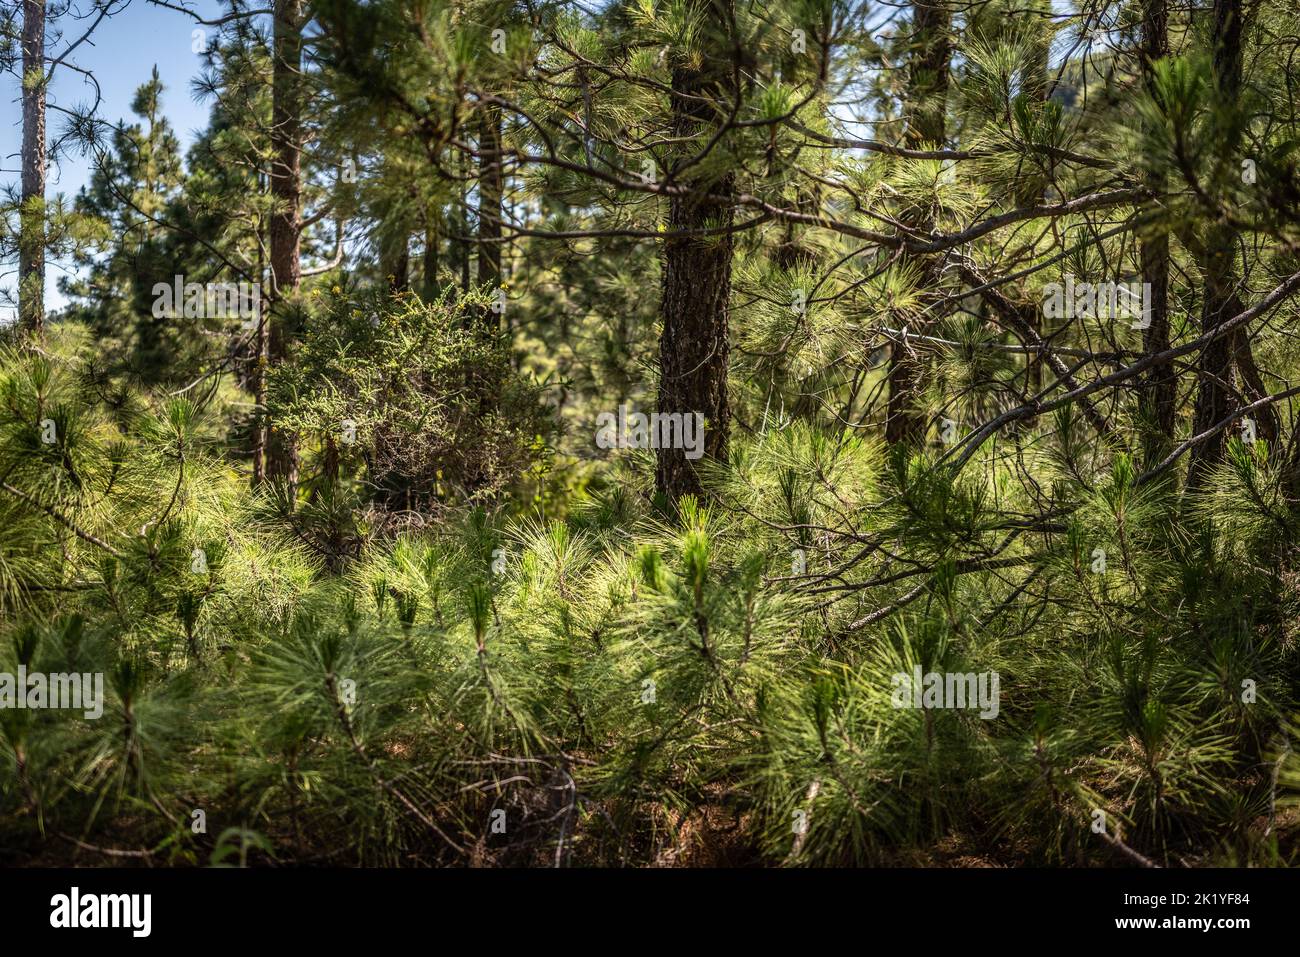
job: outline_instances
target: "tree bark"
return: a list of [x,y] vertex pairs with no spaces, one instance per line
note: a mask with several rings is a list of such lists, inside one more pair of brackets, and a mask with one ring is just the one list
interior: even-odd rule
[[946,123],[946,101],[949,83],[949,71],[951,55],[951,12],[948,7],[948,0],[913,0],[912,47],[908,69],[908,101],[906,105],[906,137],[908,147],[921,148],[923,144],[941,145],[945,137]]
[[[1035,104],[1041,104],[1048,96],[1048,76],[1050,41],[1035,39],[1032,56],[1026,67],[1021,94]],[[1043,199],[1042,182],[1035,167],[1022,177],[1016,198],[1018,207],[1037,206]],[[1028,398],[1039,394],[1043,387],[1044,355],[1036,353],[1028,353],[1026,358],[1025,387]],[[1032,332],[1034,338],[1041,341],[1043,329],[1041,305],[1033,302],[1020,304],[1020,316],[1025,327]],[[1050,15],[1050,3],[1033,5],[1035,10],[1045,8]],[[1032,428],[1037,420],[1032,418],[1026,420],[1026,428]]]
[[399,234],[388,238],[382,255],[381,271],[386,279],[391,292],[400,292],[409,289],[410,258],[409,235],[402,229]]
[[[273,32],[272,97],[272,164],[269,178],[274,207],[270,217],[271,315],[268,363],[273,367],[286,359],[292,334],[289,328],[292,304],[300,285],[302,105],[302,0],[275,0]],[[272,429],[267,439],[267,478],[287,484],[291,494],[296,490],[299,464],[296,444],[290,435]]]
[[[459,277],[459,288],[458,297],[468,294],[471,283],[470,268],[472,237],[469,220],[468,189],[468,177],[471,175],[466,154],[460,153],[457,158],[458,188],[459,198],[456,219],[456,236],[450,240],[450,251],[452,255],[452,272]],[[462,314],[462,320],[468,329],[472,323],[472,317]]]
[[[1166,456],[1174,441],[1176,402],[1178,379],[1173,363],[1166,361],[1154,365],[1144,375],[1139,388],[1139,416],[1143,428],[1142,457],[1144,470],[1152,468]],[[1149,356],[1169,350],[1170,342],[1168,298],[1169,256],[1169,234],[1163,223],[1151,223],[1141,238],[1139,252],[1142,281],[1150,284],[1150,324],[1143,332],[1143,349]],[[1144,84],[1149,92],[1154,87],[1154,64],[1168,54],[1167,23],[1168,17],[1167,0],[1143,0],[1141,33],[1140,62]],[[1146,184],[1155,196],[1161,196],[1165,189],[1165,174],[1153,171],[1146,178]]]
[[439,292],[438,281],[440,232],[439,228],[440,210],[436,204],[430,203],[426,209],[424,247],[422,269],[422,289],[423,297],[426,302],[433,302],[438,298]]
[[504,192],[503,184],[501,115],[498,106],[487,105],[482,110],[480,117],[479,144],[480,160],[478,185],[479,191],[478,230],[478,284],[488,286],[494,295],[500,284],[502,273],[502,208]]
[[22,98],[21,199],[19,247],[18,318],[20,327],[37,336],[43,333],[44,316],[45,248],[46,129],[45,34],[46,0],[23,0],[22,51]]
[[[1211,224],[1205,243],[1203,299],[1200,321],[1202,332],[1209,332],[1233,316],[1239,301],[1235,271],[1236,229],[1223,221]],[[1198,392],[1194,414],[1193,434],[1202,434],[1231,414],[1233,401],[1234,336],[1222,336],[1207,346],[1201,355],[1198,370]],[[1213,67],[1216,92],[1222,107],[1229,109],[1236,108],[1242,73],[1242,0],[1215,0],[1211,35],[1214,43]],[[1201,487],[1211,466],[1223,459],[1229,430],[1221,430],[1193,450],[1189,464],[1188,485],[1193,488]],[[1222,146],[1226,155],[1232,155],[1237,147],[1236,137]]]
[[[676,176],[686,159],[674,163],[668,178],[689,191],[669,199],[668,231],[723,229],[722,235],[671,237],[664,244],[657,409],[660,414],[702,415],[704,420],[703,457],[725,462],[730,422],[728,393],[730,288],[733,241],[730,229],[734,220],[732,174],[705,176],[697,166]],[[713,41],[697,67],[681,63],[673,69],[671,99],[673,138],[703,147],[719,121],[716,107],[731,100],[731,64],[724,44]],[[655,488],[670,501],[703,491],[696,465],[704,459],[687,459],[687,448],[657,448]],[[732,0],[693,0],[715,36],[727,31]],[[721,198],[716,204],[704,201],[706,192]]]
[[[951,50],[951,15],[947,0],[913,0],[912,51],[909,59],[908,100],[905,108],[906,120],[905,140],[908,147],[919,148],[926,144],[941,148],[945,135],[945,106]],[[892,345],[888,372],[889,392],[886,426],[886,440],[891,443],[919,444],[925,439],[926,421],[917,404],[923,370],[919,359],[904,342]],[[915,226],[924,227],[930,218],[927,214],[916,218]],[[931,279],[929,270],[925,270],[923,282],[928,285]]]
[[493,308],[501,294],[502,266],[502,211],[504,192],[503,180],[501,112],[497,106],[484,104],[479,115],[478,148],[477,284],[486,287],[493,304],[474,310],[474,319],[479,333],[491,336],[499,333],[501,310]]
[[[254,488],[261,486],[267,479],[267,444],[269,435],[266,414],[268,396],[267,383],[267,372],[270,337],[269,333],[271,317],[265,309],[257,318],[256,334],[254,339],[255,359],[253,378],[253,388],[256,406],[260,420],[254,436],[252,484]],[[260,284],[264,273],[263,248],[259,242],[257,250],[257,276]]]

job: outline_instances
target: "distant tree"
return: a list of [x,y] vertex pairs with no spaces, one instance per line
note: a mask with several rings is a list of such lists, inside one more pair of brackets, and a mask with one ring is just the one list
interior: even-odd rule
[[162,111],[163,86],[155,66],[151,79],[137,90],[130,109],[140,122],[119,124],[106,139],[104,152],[95,154],[90,181],[77,198],[74,209],[94,225],[95,242],[77,253],[72,262],[78,271],[60,282],[61,290],[72,300],[65,316],[87,323],[100,341],[106,367],[141,383],[175,382],[196,375],[205,352],[205,342],[173,316],[154,309],[156,283],[172,284],[174,275],[184,273],[188,258],[183,239],[165,229],[185,182],[179,144]]
[[[21,190],[17,198],[11,196],[5,205],[16,209],[18,223],[16,239],[18,319],[20,328],[38,337],[42,334],[46,318],[45,287],[47,253],[53,248],[64,252],[76,244],[69,234],[74,228],[60,202],[51,203],[45,196],[49,163],[57,162],[64,138],[78,139],[93,124],[100,97],[98,85],[93,75],[76,65],[75,54],[105,19],[122,10],[130,0],[101,0],[83,15],[72,0],[21,0],[4,12],[0,27],[6,40],[17,39],[18,57],[8,41],[0,55],[0,68],[17,74],[21,92],[22,140],[19,154]],[[95,97],[88,103],[71,109],[48,102],[48,92],[56,71],[79,73]],[[68,131],[50,144],[47,117],[51,108],[68,116]],[[73,32],[63,30],[65,21]],[[21,24],[15,22],[21,10]]]

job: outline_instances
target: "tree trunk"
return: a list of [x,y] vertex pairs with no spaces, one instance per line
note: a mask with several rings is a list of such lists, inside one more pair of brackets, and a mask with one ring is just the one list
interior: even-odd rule
[[[1048,56],[1050,44],[1046,39],[1041,42],[1035,38],[1034,55],[1027,66],[1023,89],[1024,95],[1034,103],[1041,103],[1048,98]],[[1044,356],[1039,352],[1029,352],[1024,369],[1024,390],[1033,397],[1043,391],[1043,372]],[[1043,202],[1043,188],[1035,167],[1028,179],[1028,184],[1017,195],[1017,205],[1025,207]],[[1024,311],[1024,318],[1037,337],[1043,337],[1043,312],[1035,304]],[[1035,4],[1035,8],[1046,7],[1049,14],[1052,8],[1049,4]]]
[[[1177,375],[1173,362],[1165,361],[1152,366],[1142,377],[1139,394],[1139,414],[1143,432],[1143,468],[1151,469],[1169,453],[1174,440]],[[1152,223],[1140,240],[1141,281],[1150,284],[1150,301],[1145,304],[1150,310],[1150,324],[1143,332],[1144,352],[1149,355],[1165,352],[1170,346],[1169,313],[1168,309],[1169,235],[1163,223]],[[1168,54],[1167,25],[1167,0],[1143,0],[1140,59],[1144,82],[1149,92],[1154,84],[1154,64]],[[1151,172],[1145,183],[1157,197],[1165,190],[1165,175]]]
[[23,0],[22,53],[23,84],[22,89],[21,205],[20,217],[18,291],[18,319],[20,327],[37,336],[42,335],[44,319],[45,245],[46,125],[45,40],[46,0]]
[[[1021,94],[1035,104],[1040,104],[1047,99],[1050,42],[1036,37],[1031,59],[1027,65]],[[1035,206],[1043,200],[1042,182],[1035,162],[1027,171],[1022,164],[1022,180],[1015,199],[1019,207]],[[1044,353],[1026,353],[1025,386],[1027,397],[1033,397],[1040,393],[1043,387]],[[1031,331],[1035,340],[1041,341],[1043,329],[1041,307],[1039,303],[1027,303],[1020,306],[1019,314],[1025,327]],[[1026,428],[1033,428],[1037,420],[1035,416],[1025,421]],[[1045,8],[1050,14],[1050,3],[1034,5],[1035,10]]]
[[[912,50],[909,60],[909,89],[906,107],[906,146],[919,149],[926,144],[941,149],[945,134],[945,106],[951,50],[951,15],[946,0],[913,0]],[[889,390],[885,439],[891,443],[918,444],[923,441],[926,429],[925,418],[916,403],[923,370],[918,357],[904,342],[892,345],[888,372]],[[930,217],[922,214],[913,225],[924,228]],[[936,279],[927,268],[923,273],[925,285]]]
[[[1200,322],[1203,333],[1210,332],[1232,317],[1239,303],[1234,265],[1237,233],[1235,228],[1223,222],[1216,222],[1211,225],[1204,247],[1204,289]],[[1193,434],[1201,434],[1224,420],[1232,412],[1234,336],[1223,336],[1209,344],[1201,353],[1198,371],[1198,393],[1195,406]],[[1215,0],[1212,23],[1214,78],[1218,99],[1224,109],[1236,108],[1242,73],[1242,0]],[[1202,487],[1210,466],[1222,460],[1229,432],[1225,428],[1194,448],[1189,465],[1188,485],[1193,488]],[[1234,155],[1237,143],[1234,138],[1222,146],[1225,155]]]
[[477,227],[477,284],[485,287],[493,302],[474,311],[474,320],[481,335],[496,336],[500,331],[500,318],[504,309],[494,307],[499,301],[504,307],[504,296],[502,288],[502,252],[500,240],[502,233],[503,182],[501,113],[497,106],[483,105],[480,112],[478,141],[479,153]]
[[[660,414],[703,415],[703,456],[725,462],[730,421],[728,394],[730,284],[733,241],[730,231],[721,235],[669,237],[664,245],[661,307],[662,329],[659,353],[660,378],[656,409]],[[718,121],[716,107],[732,99],[728,90],[732,73],[727,44],[713,42],[697,68],[683,63],[673,69],[671,99],[673,138],[701,148]],[[673,232],[711,228],[729,230],[735,213],[729,200],[735,187],[732,175],[676,177],[683,159],[670,169],[669,180],[689,191],[670,197],[667,230]],[[703,491],[695,464],[700,460],[689,449],[660,447],[656,451],[656,490],[671,500]],[[721,33],[728,29],[731,0],[695,0],[711,30]],[[704,199],[707,192],[717,195],[721,201],[712,204]],[[658,442],[658,446],[685,444],[681,442]]]
[[[269,434],[266,415],[267,401],[267,364],[269,352],[270,314],[265,310],[258,316],[254,346],[255,351],[253,377],[253,388],[257,413],[260,418],[254,437],[252,485],[257,488],[267,480],[267,445]],[[258,284],[263,283],[264,270],[263,247],[259,242],[256,257]]]
[[[463,296],[468,293],[471,285],[470,266],[472,238],[469,221],[468,192],[467,178],[469,173],[467,156],[462,152],[457,159],[459,179],[459,206],[456,223],[459,234],[451,241],[451,250],[453,254],[453,272],[459,276],[459,295]],[[462,320],[468,327],[472,322],[471,317],[462,314]]]
[[422,270],[422,291],[424,300],[428,303],[435,301],[439,294],[438,280],[439,260],[439,230],[440,208],[431,202],[426,209],[424,247]]
[[[480,119],[479,142],[480,161],[478,185],[479,197],[478,220],[478,271],[477,280],[480,286],[486,285],[494,296],[498,290],[502,274],[502,209],[504,189],[503,185],[501,113],[498,107],[489,105],[483,107]],[[489,312],[488,318],[496,317],[497,313]]]
[[906,141],[910,148],[922,148],[925,143],[941,147],[945,136],[946,101],[949,83],[948,77],[951,57],[951,12],[948,7],[949,0],[913,0],[912,45],[908,71],[908,101],[906,105]]
[[410,257],[409,237],[404,227],[400,227],[397,234],[389,236],[385,241],[382,255],[381,271],[386,279],[391,292],[400,292],[409,288]]
[[[1247,401],[1252,403],[1266,397],[1269,393],[1259,368],[1254,359],[1248,328],[1239,328],[1233,332],[1233,361],[1240,376],[1241,390]],[[1257,435],[1271,447],[1276,443],[1282,431],[1275,404],[1263,405],[1251,413],[1257,424]],[[1231,314],[1235,316],[1246,309],[1238,297]]]
[[[277,366],[287,357],[292,334],[289,328],[292,304],[300,285],[302,89],[301,77],[302,45],[302,0],[275,0],[273,35],[272,96],[272,165],[270,173],[270,190],[275,205],[270,217],[271,322],[268,360],[271,366]],[[267,478],[287,484],[291,501],[298,482],[298,458],[296,445],[291,436],[272,429],[267,442]]]

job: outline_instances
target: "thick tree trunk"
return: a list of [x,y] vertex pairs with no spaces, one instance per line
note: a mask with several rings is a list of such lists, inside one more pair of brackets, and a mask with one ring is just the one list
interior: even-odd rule
[[18,290],[18,319],[20,327],[38,336],[43,332],[44,318],[45,246],[46,127],[45,38],[46,0],[23,0],[22,51],[23,80],[22,85],[21,207],[20,216]]
[[[270,174],[270,188],[275,207],[270,217],[271,313],[269,364],[274,367],[286,358],[292,336],[289,326],[293,301],[300,285],[302,104],[302,0],[275,0],[273,35],[272,94],[272,164]],[[296,489],[298,478],[298,457],[295,443],[289,435],[272,430],[267,441],[267,478],[286,483],[292,493]]]
[[[1216,221],[1210,228],[1204,247],[1202,266],[1204,273],[1203,301],[1200,320],[1202,332],[1209,332],[1233,316],[1240,303],[1235,273],[1236,229],[1228,224]],[[1198,393],[1195,406],[1193,434],[1202,434],[1230,415],[1233,405],[1234,336],[1223,336],[1211,343],[1201,354],[1198,369]],[[1214,75],[1217,95],[1222,105],[1230,109],[1236,106],[1242,73],[1242,0],[1215,0],[1211,35],[1214,43]],[[1194,448],[1189,465],[1188,485],[1194,488],[1203,485],[1209,467],[1222,460],[1229,432],[1225,428]],[[1236,142],[1223,143],[1225,153],[1232,155]]]
[[[703,457],[725,462],[730,422],[728,393],[730,288],[733,241],[730,231],[720,235],[677,237],[665,240],[661,302],[660,377],[657,405],[659,415],[704,416]],[[672,137],[702,147],[719,120],[714,104],[730,102],[731,64],[727,61],[725,44],[713,43],[698,68],[680,64],[672,70]],[[690,192],[671,196],[667,231],[730,229],[735,211],[728,201],[734,191],[733,175],[676,177],[678,163],[670,173],[670,180]],[[656,454],[656,490],[673,502],[684,494],[698,494],[703,490],[696,467],[699,461],[689,449],[661,447],[672,443],[660,442]],[[705,13],[708,26],[720,36],[727,30],[729,0],[693,0]],[[718,203],[705,201],[706,192],[719,197]]]
[[[1143,468],[1150,469],[1161,461],[1173,446],[1177,389],[1177,375],[1173,362],[1165,361],[1152,366],[1144,375],[1140,385],[1139,410],[1143,431]],[[1163,224],[1154,223],[1149,226],[1140,240],[1141,281],[1150,284],[1149,325],[1143,332],[1144,352],[1149,355],[1165,352],[1170,346],[1168,298],[1169,256],[1169,235]],[[1143,0],[1140,61],[1145,86],[1150,90],[1154,82],[1154,64],[1168,54],[1167,25],[1167,0]],[[1165,190],[1165,175],[1152,172],[1145,183],[1157,197]]]
[[[912,148],[942,147],[945,134],[945,105],[951,49],[951,15],[947,0],[913,0],[912,51],[909,62],[909,87],[906,108],[906,145]],[[888,372],[889,390],[885,439],[891,443],[918,444],[923,441],[926,429],[925,419],[917,404],[923,369],[918,357],[907,344],[900,342],[892,345]],[[930,218],[922,215],[914,225],[924,227]],[[928,285],[931,277],[926,269],[924,282]]]

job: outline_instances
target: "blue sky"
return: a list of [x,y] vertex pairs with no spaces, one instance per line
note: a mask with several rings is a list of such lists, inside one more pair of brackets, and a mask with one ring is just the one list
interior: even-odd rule
[[[131,0],[123,10],[100,24],[90,39],[73,53],[72,62],[95,75],[104,96],[98,111],[100,119],[112,123],[131,118],[130,106],[135,90],[147,80],[155,64],[165,87],[161,109],[186,149],[198,131],[207,125],[208,104],[194,101],[189,82],[199,71],[201,58],[192,51],[195,23],[187,15],[140,0]],[[16,75],[0,77],[5,86],[0,101],[0,176],[6,184],[18,185],[21,136],[20,88]],[[62,156],[57,166],[49,170],[48,195],[62,193],[70,198],[89,180],[88,160],[74,153]],[[93,91],[79,74],[67,69],[55,73],[49,102],[67,107],[93,102]],[[65,302],[55,288],[66,264],[51,262],[47,268],[46,308],[59,309]],[[63,43],[51,43],[53,36],[47,34],[47,52],[56,56],[86,28],[81,22],[65,18]],[[187,0],[187,6],[210,18],[220,11],[218,0]],[[64,116],[51,109],[48,121],[51,138],[57,137],[64,126]],[[15,280],[12,264],[0,278],[0,287],[12,290]],[[0,305],[0,323],[12,319],[12,309]],[[90,0],[75,0],[82,9],[91,9]]]

